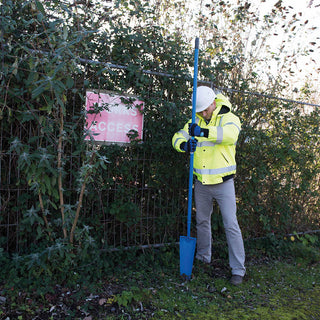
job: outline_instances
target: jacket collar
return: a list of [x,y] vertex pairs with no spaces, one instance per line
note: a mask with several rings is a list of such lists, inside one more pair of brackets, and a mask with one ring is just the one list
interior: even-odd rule
[[230,108],[228,106],[224,105],[217,105],[217,108],[213,111],[211,119],[209,122],[205,119],[199,114],[198,113],[196,114],[199,118],[207,123],[207,124],[211,122],[215,123],[216,119],[219,116],[217,115],[225,114],[229,112],[230,112]]

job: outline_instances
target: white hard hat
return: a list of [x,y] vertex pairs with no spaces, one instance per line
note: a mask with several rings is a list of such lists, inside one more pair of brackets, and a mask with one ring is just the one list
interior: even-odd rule
[[196,112],[201,112],[208,108],[213,102],[216,96],[215,92],[210,88],[206,86],[200,86],[197,88],[196,99]]

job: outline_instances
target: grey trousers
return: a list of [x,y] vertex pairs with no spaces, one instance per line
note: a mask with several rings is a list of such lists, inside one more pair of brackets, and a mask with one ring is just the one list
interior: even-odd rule
[[212,243],[211,220],[211,216],[213,209],[213,201],[216,200],[219,206],[221,212],[228,245],[229,259],[229,264],[233,275],[237,275],[244,276],[246,270],[244,265],[245,259],[245,254],[243,241],[241,231],[238,224],[236,213],[236,203],[234,181],[232,178],[222,183],[214,185],[204,185],[196,179],[195,184],[195,198],[196,210],[197,232],[197,249],[196,258],[205,262],[210,263],[211,261]]

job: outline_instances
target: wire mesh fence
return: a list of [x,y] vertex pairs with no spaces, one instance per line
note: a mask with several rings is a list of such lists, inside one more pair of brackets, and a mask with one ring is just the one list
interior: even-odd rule
[[[144,39],[139,32],[133,38],[131,34],[119,34],[119,38],[114,37],[112,50],[105,45],[109,38],[77,29],[79,17],[75,17],[75,26],[64,24],[63,19],[51,17],[49,21],[38,20],[35,9],[26,9],[24,19],[15,21],[17,15],[10,16],[12,9],[8,10],[8,18],[2,26],[0,96],[0,244],[6,251],[23,252],[40,245],[45,233],[48,240],[65,237],[61,231],[70,230],[78,213],[80,222],[75,230],[77,243],[94,240],[99,248],[111,248],[153,245],[174,242],[186,231],[186,220],[188,157],[172,151],[171,136],[190,118],[191,78],[188,71],[189,56],[184,52],[183,44],[164,41],[158,29],[147,30]],[[262,236],[274,231],[284,232],[301,231],[318,226],[319,219],[319,106],[221,86],[211,81],[200,82],[228,93],[243,125],[238,145],[238,176],[237,180],[239,219],[245,237]],[[136,95],[145,102],[144,117],[144,137],[142,143],[135,141],[125,146],[111,145],[93,145],[83,140],[85,121],[84,109],[86,89],[107,90]],[[92,155],[103,156],[109,161],[102,167],[90,162]],[[223,234],[219,215],[213,215],[213,227],[216,233]],[[304,104],[314,108],[312,114],[302,117],[299,107]],[[95,56],[115,59],[126,63],[111,63],[95,60]],[[145,52],[141,56],[136,50],[138,44]],[[128,46],[123,54],[124,43]]]
[[[122,248],[136,246],[158,245],[177,241],[180,235],[186,233],[187,177],[180,172],[187,172],[188,158],[176,158],[167,161],[163,151],[171,153],[170,146],[170,141],[164,141],[164,149],[154,152],[149,148],[127,145],[123,146],[111,145],[102,145],[98,146],[100,152],[107,155],[109,162],[106,169],[98,172],[92,178],[91,183],[87,185],[84,201],[81,208],[81,218],[83,222],[83,230],[90,229],[98,240],[100,248]],[[18,163],[22,156],[12,151],[13,139],[17,138],[21,141],[32,141],[34,149],[50,147],[51,139],[41,139],[45,134],[41,125],[32,116],[30,121],[23,121],[17,117],[9,121],[1,121],[0,128],[0,172],[0,204],[1,210],[0,229],[1,245],[8,251],[20,252],[31,245],[37,243],[34,236],[37,226],[33,224],[32,226],[25,225],[26,213],[32,208],[38,206],[39,199],[25,179],[25,173],[20,170]],[[74,147],[72,142],[68,147],[65,165],[68,169],[64,181],[66,215],[69,204],[78,202],[73,192],[78,188],[75,174],[82,165],[81,155],[72,154]],[[263,216],[247,217],[244,211],[248,208],[248,204],[240,204],[239,220],[243,225],[244,234],[248,237],[263,236],[268,232],[268,228],[259,233],[256,221],[261,220]],[[69,107],[69,121],[81,116],[82,102],[71,96]],[[307,214],[313,222],[309,225],[299,216],[294,222],[300,221],[303,231],[316,225],[319,217],[311,211]],[[305,207],[312,204],[316,209],[319,199],[319,188],[313,190],[313,196]],[[221,222],[215,218],[213,223],[216,233],[221,232]],[[60,218],[50,213],[47,218],[52,220],[53,225]],[[9,109],[4,112],[4,119],[10,119]],[[80,122],[76,130],[82,130],[84,123]],[[240,193],[246,192],[238,181]],[[173,165],[177,168],[173,171],[168,169]],[[53,200],[49,197],[45,199],[48,203]],[[175,180],[178,171],[181,175]],[[16,110],[28,114],[28,110],[24,111]],[[25,228],[30,228],[29,232],[25,232]],[[294,229],[288,228],[288,233]],[[255,230],[251,229],[256,223]],[[37,117],[42,116],[40,111]]]
[[[74,85],[66,91],[65,114],[62,132],[59,111],[46,112],[39,102],[37,106],[29,102],[26,96],[18,97],[18,102],[9,99],[1,110],[0,139],[0,209],[0,232],[1,246],[7,251],[21,252],[38,243],[39,233],[45,232],[43,219],[47,220],[52,235],[62,223],[69,229],[74,218],[74,212],[79,202],[79,179],[77,175],[83,168],[84,156],[87,150],[95,149],[108,158],[108,164],[106,168],[97,172],[86,186],[84,200],[81,206],[81,219],[83,226],[79,234],[88,230],[96,236],[102,248],[148,245],[175,241],[184,226],[184,202],[186,191],[182,185],[166,186],[173,181],[157,181],[158,169],[166,167],[166,160],[151,146],[147,142],[131,145],[93,145],[83,140],[85,123],[84,106],[85,100],[79,98],[79,92],[85,97],[85,82],[89,82],[93,90],[110,89],[126,93],[130,90],[130,72],[121,70],[117,73],[109,69],[103,76],[104,65],[98,66],[85,59],[83,67],[79,66],[82,76],[72,75]],[[143,96],[149,106],[145,109],[146,118],[156,122],[158,116],[162,117],[157,108],[164,104],[163,99],[168,100],[168,83],[160,79],[166,75],[155,75],[149,74],[146,80],[150,89]],[[28,58],[37,60],[42,58],[45,54],[39,51],[30,51]],[[2,83],[2,101],[6,101],[10,88]],[[32,70],[32,77],[39,78],[47,76],[38,70]],[[160,149],[168,149],[169,138],[159,142]],[[63,169],[63,186],[58,185],[59,176]],[[46,167],[40,168],[44,158],[51,161]],[[66,222],[61,221],[60,211],[63,206]],[[62,154],[62,166],[58,165],[59,154]],[[21,66],[16,71],[23,73],[27,70]],[[59,202],[59,191],[63,191],[63,199]],[[62,148],[58,143],[64,134]],[[38,164],[41,174],[36,178]],[[19,86],[24,90],[24,85],[17,80]],[[82,145],[81,150],[77,151],[78,144]],[[152,132],[146,125],[146,132]],[[20,56],[12,56],[13,61]],[[186,166],[186,161],[182,160],[182,165]],[[41,210],[44,218],[39,218]],[[172,166],[172,162],[168,161],[168,166]],[[16,151],[23,146],[23,151]],[[42,184],[51,186],[38,187]]]

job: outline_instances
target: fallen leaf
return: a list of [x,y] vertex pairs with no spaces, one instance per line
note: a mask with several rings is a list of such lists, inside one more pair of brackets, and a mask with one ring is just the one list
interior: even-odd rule
[[103,298],[102,297],[99,301],[99,304],[100,306],[105,304],[107,301],[107,299]]

